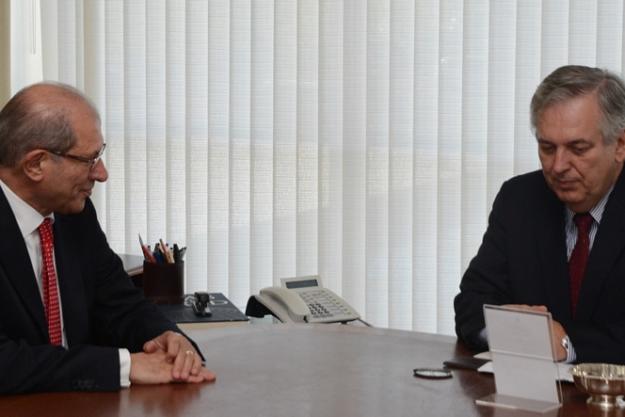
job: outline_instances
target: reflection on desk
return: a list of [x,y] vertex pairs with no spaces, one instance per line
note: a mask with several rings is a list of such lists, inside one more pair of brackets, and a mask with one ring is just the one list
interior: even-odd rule
[[[453,370],[453,378],[442,380],[417,379],[411,374],[414,367],[440,367],[447,358],[470,354],[451,337],[410,332],[376,329],[344,325],[250,325],[188,332],[203,350],[209,368],[217,373],[217,383],[198,386],[174,384],[152,387],[134,386],[116,393],[67,393],[0,397],[0,415],[65,416],[197,416],[243,416],[248,415],[274,417],[401,416],[530,416],[526,413],[476,406],[473,400],[494,392],[493,376],[467,370]],[[594,414],[585,403],[585,397],[570,384],[564,384],[564,406],[549,416],[620,415],[616,414]]]

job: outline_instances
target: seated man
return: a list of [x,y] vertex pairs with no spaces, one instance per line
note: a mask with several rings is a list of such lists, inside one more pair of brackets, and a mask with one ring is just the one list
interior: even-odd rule
[[214,374],[203,367],[201,355],[186,337],[134,288],[119,259],[110,248],[97,220],[95,209],[89,198],[96,181],[105,182],[108,175],[101,156],[105,146],[101,133],[99,116],[93,105],[74,88],[60,84],[40,83],[17,92],[0,113],[0,266],[0,393],[82,390],[114,390],[131,383],[148,384],[174,381],[196,383],[215,380]]
[[487,346],[483,308],[484,304],[507,305],[550,312],[554,320],[554,343],[558,360],[593,362],[625,363],[625,176],[622,172],[625,158],[625,86],[620,78],[604,70],[579,66],[564,66],[554,71],[538,87],[531,101],[531,122],[538,144],[538,151],[542,170],[518,176],[504,183],[494,202],[487,229],[477,255],[471,262],[460,284],[460,294],[455,298],[456,331],[459,338],[475,350],[485,350]]

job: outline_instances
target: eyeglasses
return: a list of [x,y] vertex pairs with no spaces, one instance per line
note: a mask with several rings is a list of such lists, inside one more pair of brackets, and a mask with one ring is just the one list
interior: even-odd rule
[[74,160],[83,163],[88,164],[90,169],[93,169],[95,165],[99,162],[106,148],[106,143],[104,143],[102,147],[94,158],[90,158],[71,154],[53,151],[48,151],[51,153],[58,156]]

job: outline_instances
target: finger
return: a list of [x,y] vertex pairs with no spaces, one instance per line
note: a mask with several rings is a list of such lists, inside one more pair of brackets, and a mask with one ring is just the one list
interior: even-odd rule
[[172,332],[167,338],[167,353],[168,357],[173,358],[178,356],[182,351],[187,350],[182,348],[182,341],[185,340],[183,336]]
[[[174,378],[178,379],[182,379],[182,373],[184,369],[186,362],[190,360],[192,361],[192,357],[195,353],[191,350],[180,351],[176,357],[173,365],[172,374]],[[187,378],[188,376],[188,370],[190,367],[187,370]]]
[[185,381],[183,382],[191,383],[195,384],[205,382],[203,376],[199,375],[190,375],[188,379]]
[[157,350],[157,346],[153,340],[152,340],[145,342],[143,346],[143,351],[146,353],[152,353],[156,351]]
[[204,381],[209,382],[214,382],[216,379],[216,374],[213,372],[204,367],[202,367],[199,374],[203,379]]
[[524,311],[537,311],[542,312],[547,311],[545,306],[530,305],[524,304],[510,304],[505,306]]
[[153,353],[157,351],[159,349],[164,350],[162,345],[159,341],[158,338],[156,338],[146,342],[143,346],[143,351],[147,353]]
[[507,305],[503,305],[503,307],[515,309],[519,309],[519,310],[523,309],[527,307],[526,305],[516,304],[505,304]]
[[182,368],[181,375],[181,379],[185,380],[189,378],[190,374],[190,372],[194,364],[195,358],[196,357],[195,352],[191,351],[192,350],[189,350],[185,351],[185,360]]
[[194,355],[194,360],[193,365],[190,372],[192,376],[193,375],[198,375],[200,371],[202,368],[202,362],[200,357],[199,354],[195,354],[197,355]]
[[190,375],[186,382],[191,383],[198,383],[207,382],[211,383],[215,381],[216,379],[216,374],[211,371],[203,367],[198,375]]

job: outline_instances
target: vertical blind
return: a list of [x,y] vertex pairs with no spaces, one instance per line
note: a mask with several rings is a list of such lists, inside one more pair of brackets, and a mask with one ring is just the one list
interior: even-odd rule
[[519,0],[515,1],[457,0],[54,0],[23,2],[13,0],[12,11],[32,8],[33,19],[12,19],[18,33],[42,34],[39,53],[18,36],[12,50],[13,91],[35,79],[24,77],[37,55],[43,78],[67,82],[87,92],[101,112],[107,145],[106,162],[111,178],[93,197],[112,248],[120,252],[139,253],[137,234],[154,243],[159,237],[188,246],[185,290],[220,291],[242,307],[250,294],[287,277],[319,273],[325,285],[343,296],[369,321],[378,326],[444,333],[453,333],[453,301],[462,274],[479,245],[494,197],[504,179],[539,167],[528,115],[529,99],[540,80],[558,66],[569,63],[606,67],[620,73],[623,66],[623,3],[619,0]]

